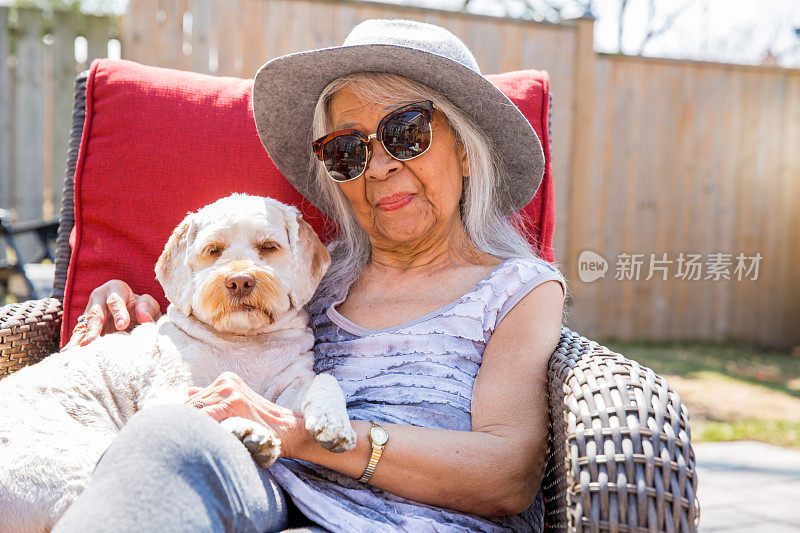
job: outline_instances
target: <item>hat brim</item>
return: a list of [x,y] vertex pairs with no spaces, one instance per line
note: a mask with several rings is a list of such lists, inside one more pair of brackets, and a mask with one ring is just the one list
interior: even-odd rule
[[348,74],[371,71],[397,74],[419,81],[444,95],[474,121],[489,137],[501,168],[503,179],[498,188],[498,203],[503,214],[510,215],[528,204],[535,194],[544,173],[544,157],[539,139],[532,127],[513,102],[485,77],[455,61],[439,55],[404,46],[383,44],[365,44],[333,47],[290,54],[273,59],[262,66],[256,74],[253,89],[253,104],[256,127],[262,143],[279,170],[304,197],[330,217],[331,210],[314,186],[315,175],[311,151],[313,114],[320,94],[332,80]]

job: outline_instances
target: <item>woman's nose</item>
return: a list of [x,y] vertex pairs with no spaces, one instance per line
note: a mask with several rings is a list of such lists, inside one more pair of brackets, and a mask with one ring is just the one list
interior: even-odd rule
[[365,171],[365,177],[368,179],[382,180],[387,178],[392,174],[400,170],[403,163],[392,157],[386,150],[382,143],[376,138],[370,140],[370,154]]

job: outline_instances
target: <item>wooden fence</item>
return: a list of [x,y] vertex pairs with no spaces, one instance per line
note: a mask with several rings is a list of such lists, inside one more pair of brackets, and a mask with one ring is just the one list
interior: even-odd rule
[[[800,345],[800,227],[796,211],[800,205],[800,70],[704,63],[597,54],[592,49],[593,21],[586,19],[555,25],[348,0],[131,0],[121,28],[123,57],[143,63],[222,75],[251,77],[268,58],[291,52],[340,44],[353,25],[367,18],[412,18],[445,26],[465,41],[487,74],[530,68],[548,70],[554,94],[552,153],[557,198],[556,261],[570,282],[569,323],[589,337],[668,339],[735,339],[777,347]],[[591,282],[584,276],[605,259],[606,276]],[[750,272],[736,270],[738,254],[742,255]],[[699,269],[681,278],[681,269],[699,264]],[[638,276],[625,265],[642,263]],[[582,261],[587,251],[602,258]],[[647,279],[652,259],[656,274]]]
[[[0,6],[0,208],[13,208],[20,222],[57,216],[60,205],[70,125],[75,76],[97,57],[106,57],[109,39],[113,37],[114,22],[111,18],[80,15],[72,12],[54,12],[50,18],[39,9],[11,9]],[[80,36],[84,39],[86,56],[80,64],[76,59],[76,41]]]
[[[800,70],[715,64],[593,54],[592,67],[583,71],[580,132],[576,135],[568,210],[567,241],[565,260],[574,291],[573,320],[590,331],[627,338],[679,339],[686,338],[753,340],[771,346],[800,345],[800,225],[797,213],[800,206]],[[612,266],[605,280],[582,284],[575,272],[581,250],[595,250],[610,261],[621,253],[640,254],[649,263],[651,252],[676,262],[681,253],[699,255],[704,268],[698,280],[677,278],[678,264],[670,264],[666,281],[659,274],[650,280],[615,280]],[[762,259],[744,260],[747,268],[759,261],[758,272],[743,276],[735,272],[738,254]],[[729,262],[728,280],[714,273],[712,264]]]

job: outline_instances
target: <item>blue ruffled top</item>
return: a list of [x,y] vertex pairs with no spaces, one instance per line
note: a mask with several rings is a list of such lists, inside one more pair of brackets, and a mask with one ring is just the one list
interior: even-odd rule
[[[329,373],[337,378],[344,392],[349,418],[454,430],[470,431],[472,390],[486,344],[503,317],[532,289],[551,279],[566,284],[557,268],[544,260],[515,258],[503,261],[471,290],[455,301],[431,313],[400,325],[372,331],[353,323],[338,313],[334,306],[343,301],[313,302],[311,326],[315,334],[315,371]],[[447,532],[474,531],[496,532],[543,531],[544,503],[541,490],[528,510],[517,515],[489,518],[421,503],[392,494],[324,467],[300,460],[280,459],[266,470],[291,497],[302,512],[314,521],[332,531],[372,532],[377,531]]]

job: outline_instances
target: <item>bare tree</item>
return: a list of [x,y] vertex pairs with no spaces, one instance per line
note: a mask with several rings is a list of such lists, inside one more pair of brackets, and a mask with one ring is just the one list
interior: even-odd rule
[[628,5],[628,0],[620,0],[620,4],[618,14],[618,20],[617,43],[617,49],[619,53],[622,53],[622,45],[623,41],[624,25],[625,15]]
[[[648,13],[645,34],[638,46],[634,55],[641,55],[649,42],[654,38],[666,32],[672,27],[674,23],[696,0],[685,0],[681,5],[670,12],[664,17],[660,24],[656,24],[659,2],[656,0],[648,0]],[[629,0],[619,0],[619,7],[617,15],[618,22],[617,35],[617,49],[619,53],[623,53],[623,39],[626,27],[625,23],[627,10],[633,3]]]
[[[673,43],[671,54],[694,59],[740,61],[745,57],[747,62],[753,62],[754,32],[758,23],[763,23],[764,17],[752,22],[752,28],[741,27],[726,35],[712,37],[709,33],[709,0],[616,0],[611,18],[617,22],[616,43],[611,44],[612,50],[640,55],[650,46],[651,50],[658,37],[675,30],[678,25],[693,21],[680,20],[690,13],[701,13],[700,31],[705,32],[701,41]],[[533,20],[544,20],[557,23],[571,17],[594,12],[600,0],[495,0],[496,4],[504,7],[506,15]],[[788,25],[793,38],[786,39],[785,24],[793,22],[784,18],[772,22],[776,29],[772,39],[759,48],[762,54],[771,51],[781,64],[800,66],[800,27]],[[638,8],[646,9],[646,20],[636,20],[637,27],[632,27],[631,11]],[[478,0],[462,0],[461,9],[476,8]],[[634,40],[633,34],[642,36]]]
[[[621,53],[623,49],[623,43],[626,27],[626,15],[630,7],[639,2],[648,1],[648,15],[645,34],[642,40],[636,48],[636,54],[641,54],[648,43],[654,38],[670,30],[675,22],[696,0],[685,0],[681,5],[669,12],[659,21],[659,7],[664,4],[669,5],[675,3],[672,0],[668,2],[656,0],[619,0],[617,18],[618,22],[617,37],[617,50]],[[500,0],[507,14],[521,12],[520,18],[559,22],[564,20],[564,12],[592,14],[595,0]],[[463,0],[462,10],[466,10],[472,0]]]
[[[592,5],[595,0],[497,0],[504,7],[506,14],[517,13],[519,18],[537,20],[545,20],[556,23],[564,20],[564,11],[575,11],[579,8],[581,13],[591,11]],[[468,6],[471,4],[471,0],[463,0],[461,7],[461,11],[466,11]]]
[[[646,33],[636,52],[636,55],[641,55],[644,49],[650,40],[668,31],[673,25],[676,19],[680,17],[690,6],[694,0],[687,0],[681,5],[666,16],[661,24],[657,26],[654,24],[656,15],[656,0],[649,0],[647,27]],[[620,34],[619,48],[621,52],[621,32]],[[625,4],[628,0],[623,0]]]

